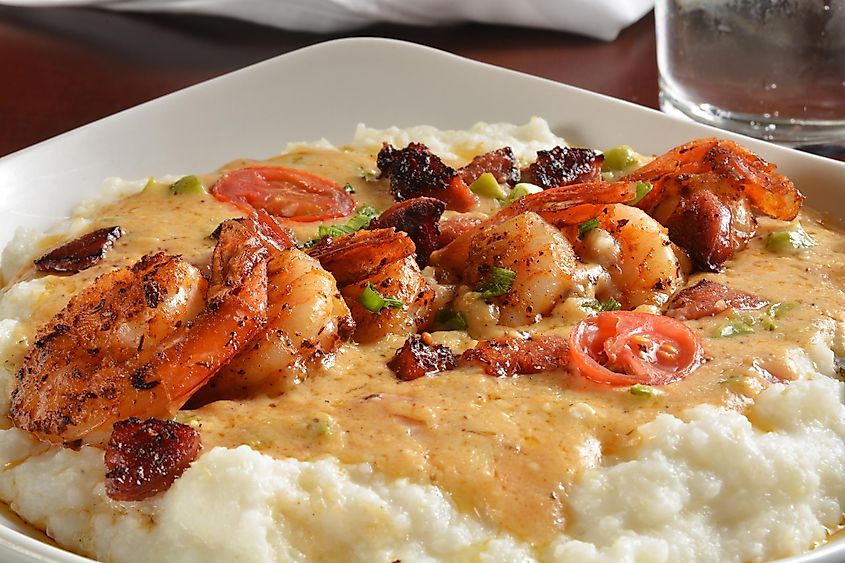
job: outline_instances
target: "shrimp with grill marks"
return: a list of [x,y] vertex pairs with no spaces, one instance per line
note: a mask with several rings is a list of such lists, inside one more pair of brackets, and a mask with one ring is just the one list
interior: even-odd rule
[[301,381],[308,375],[309,369],[331,355],[354,330],[354,323],[348,307],[339,293],[334,277],[320,265],[319,261],[296,248],[272,252],[267,264],[268,290],[268,320],[262,331],[203,387],[191,401],[191,405],[210,402],[214,400],[242,398],[260,393],[274,395],[283,392],[285,385]]
[[197,268],[178,258],[161,253],[141,259],[133,266],[105,273],[74,298],[38,333],[18,372],[10,412],[13,423],[44,441],[74,445],[82,443],[104,445],[115,422],[134,416],[169,418],[255,335],[267,319],[266,248],[252,230],[245,228],[222,233],[212,257],[213,281],[208,287]]
[[[415,244],[406,233],[389,228],[363,231],[331,239],[325,239],[318,245],[308,250],[335,278],[355,322],[354,339],[359,342],[371,342],[393,333],[414,333],[430,324],[434,311],[435,292],[421,271],[415,259]],[[392,297],[402,302],[401,307],[386,307],[374,312],[361,304],[360,297],[369,287],[385,297]]]

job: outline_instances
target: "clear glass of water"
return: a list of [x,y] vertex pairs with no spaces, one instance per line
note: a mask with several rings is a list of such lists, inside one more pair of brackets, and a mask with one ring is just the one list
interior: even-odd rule
[[698,121],[743,134],[791,146],[825,151],[845,148],[845,0],[656,0],[655,10],[658,58],[662,109],[669,114],[681,114]]

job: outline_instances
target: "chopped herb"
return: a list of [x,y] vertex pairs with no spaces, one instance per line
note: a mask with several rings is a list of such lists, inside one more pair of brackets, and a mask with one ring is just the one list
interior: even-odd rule
[[583,303],[583,306],[599,312],[617,311],[621,309],[622,307],[620,303],[611,296],[607,301],[601,303],[598,299],[593,299]]
[[359,171],[359,176],[364,180],[368,182],[374,181],[374,180],[378,179],[379,173],[371,169],[366,169],[360,166]]
[[346,193],[351,194],[356,194],[355,190],[351,184],[347,182],[347,183],[344,184],[343,188]]
[[789,310],[795,308],[797,304],[789,302],[780,302],[770,305],[765,311],[759,312],[732,312],[727,322],[719,326],[715,332],[714,336],[719,337],[728,337],[753,333],[758,326],[767,331],[774,331],[777,327],[776,319],[780,318]]
[[600,224],[597,218],[593,218],[579,225],[579,237],[583,237],[586,233],[600,226]]
[[302,248],[309,248],[315,246],[323,237],[337,237],[347,235],[368,227],[371,221],[379,215],[378,211],[367,203],[358,208],[357,213],[344,224],[332,225],[320,225],[318,228],[318,237],[307,242],[301,245]]
[[372,283],[368,283],[359,297],[358,301],[364,308],[373,313],[378,313],[385,308],[396,308],[400,309],[404,307],[404,303],[400,300],[393,297],[385,296],[381,295]]
[[649,182],[645,182],[639,181],[636,185],[636,197],[627,204],[633,206],[637,205],[653,188],[652,184]]
[[356,215],[349,219],[346,224],[346,227],[355,231],[368,227],[372,220],[379,216],[379,212],[374,208],[368,204],[364,204],[358,208]]
[[494,266],[490,270],[486,280],[477,289],[479,293],[479,298],[486,299],[503,295],[509,292],[511,288],[516,275],[514,271],[504,268]]
[[355,231],[349,231],[345,229],[343,225],[320,225],[318,229],[318,238],[320,239],[326,237],[338,237],[348,234]]
[[650,386],[642,384],[634,384],[627,389],[631,395],[643,397],[653,397],[661,392],[660,391]]
[[796,224],[792,229],[770,233],[766,238],[765,243],[766,249],[774,253],[793,253],[810,248],[816,245],[815,240],[808,234],[803,229],[800,224]]
[[450,309],[442,309],[437,311],[434,324],[435,330],[444,330],[448,331],[455,330],[463,331],[467,329],[468,326],[466,320],[461,312]]

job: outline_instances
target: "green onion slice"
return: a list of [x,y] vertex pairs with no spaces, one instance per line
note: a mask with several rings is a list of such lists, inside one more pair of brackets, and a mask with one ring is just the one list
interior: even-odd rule
[[379,216],[379,212],[374,208],[368,204],[364,204],[358,208],[355,215],[348,220],[345,224],[331,225],[320,225],[318,228],[318,237],[307,242],[302,245],[303,248],[309,248],[314,246],[319,243],[322,238],[327,237],[338,237],[351,234],[357,231],[368,227],[372,220]]
[[585,302],[584,306],[594,310],[597,312],[603,312],[620,310],[622,307],[618,301],[611,296],[607,301],[601,302],[595,299]]
[[383,296],[372,283],[368,283],[359,297],[358,301],[364,308],[373,313],[377,313],[386,308],[395,308],[400,309],[404,307],[404,303],[400,300],[389,296]]
[[486,299],[503,295],[509,292],[511,288],[516,275],[514,271],[505,268],[495,267],[490,268],[486,281],[477,288],[480,293],[479,298]]
[[653,188],[652,184],[649,182],[645,182],[639,181],[636,185],[636,193],[635,198],[628,203],[628,205],[633,206],[637,205]]
[[436,330],[450,331],[454,330],[465,331],[468,327],[466,320],[462,313],[458,311],[450,309],[441,309],[436,313],[434,326]]
[[579,237],[583,237],[587,232],[600,226],[600,224],[597,218],[593,218],[579,225]]

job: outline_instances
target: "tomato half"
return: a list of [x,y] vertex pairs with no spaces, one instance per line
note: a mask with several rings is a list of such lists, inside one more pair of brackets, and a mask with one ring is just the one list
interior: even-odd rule
[[569,337],[570,351],[570,365],[586,378],[599,383],[620,386],[626,386],[635,384],[662,385],[683,379],[701,365],[703,349],[697,337],[684,323],[666,316],[628,311],[600,312],[579,322],[572,330]]
[[311,173],[296,169],[278,166],[262,166],[237,169],[223,174],[210,190],[218,200],[231,203],[249,212],[255,209],[263,210],[272,215],[296,221],[319,221],[346,216],[355,210],[355,201],[343,188],[331,181]]

